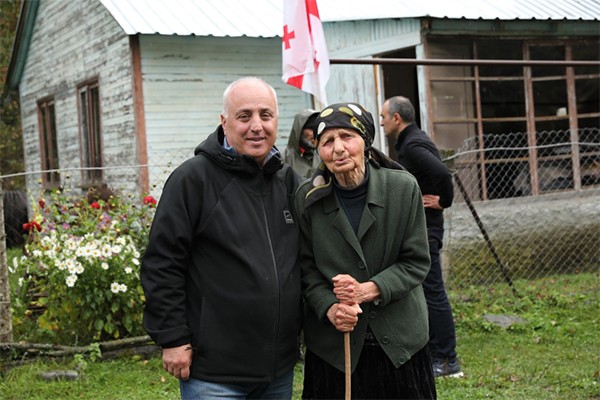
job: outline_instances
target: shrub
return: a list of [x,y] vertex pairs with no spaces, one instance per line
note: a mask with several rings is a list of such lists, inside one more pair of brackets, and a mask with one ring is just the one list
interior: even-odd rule
[[156,202],[150,195],[137,202],[131,196],[127,199],[105,190],[105,196],[100,196],[97,191],[91,190],[84,199],[57,190],[35,201],[32,206],[33,218],[22,226],[28,236],[22,257],[13,258],[11,272],[19,275],[16,304],[22,304],[21,315],[15,315],[15,321],[26,326],[33,323],[37,330],[34,335],[56,343],[81,344],[144,334],[141,322],[144,297],[139,278],[140,257],[147,243],[148,233],[154,213]]

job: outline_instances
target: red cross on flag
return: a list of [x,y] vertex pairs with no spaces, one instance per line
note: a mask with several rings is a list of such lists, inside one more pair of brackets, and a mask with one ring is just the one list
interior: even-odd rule
[[283,81],[313,95],[323,104],[327,105],[325,86],[330,76],[330,68],[325,39],[321,22],[318,11],[316,0],[284,0],[283,9],[284,21],[282,43]]

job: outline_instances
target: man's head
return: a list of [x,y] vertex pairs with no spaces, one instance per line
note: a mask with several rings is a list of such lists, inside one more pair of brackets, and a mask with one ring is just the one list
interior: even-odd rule
[[397,137],[400,132],[407,126],[415,122],[415,110],[409,99],[401,96],[396,96],[390,98],[384,102],[380,116],[381,116],[381,125],[387,137]]
[[318,114],[318,112],[314,112],[307,120],[303,126],[299,143],[300,147],[306,150],[312,150],[316,148],[316,140],[314,136],[314,124]]
[[223,110],[221,116],[221,122],[228,144],[238,153],[253,157],[260,166],[264,163],[276,140],[278,123],[277,97],[273,88],[263,80],[255,77],[245,77],[235,81],[228,86],[223,95]]

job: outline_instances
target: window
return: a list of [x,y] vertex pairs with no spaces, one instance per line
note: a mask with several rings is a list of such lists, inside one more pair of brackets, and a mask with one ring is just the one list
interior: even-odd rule
[[59,163],[57,141],[54,100],[52,99],[46,99],[38,102],[38,115],[40,139],[41,164],[42,174],[42,180],[44,188],[55,188],[60,186],[60,176],[58,171],[59,167]]
[[102,183],[103,177],[102,169],[103,165],[100,117],[100,102],[98,80],[81,85],[78,89],[79,99],[79,116],[81,148],[81,163],[83,170],[82,174],[83,186],[89,186],[95,185]]
[[430,107],[432,111],[431,133],[439,147],[475,149],[481,151],[477,159],[471,157],[458,166],[478,175],[479,189],[475,195],[483,200],[508,197],[532,195],[559,190],[573,189],[600,184],[598,139],[599,117],[600,69],[596,66],[583,66],[569,67],[553,64],[552,60],[575,60],[594,61],[600,58],[600,48],[596,40],[530,40],[475,38],[456,39],[434,38],[428,41],[430,58],[479,59],[550,61],[544,65],[520,66],[507,63],[482,64],[472,67],[447,65],[429,67]]

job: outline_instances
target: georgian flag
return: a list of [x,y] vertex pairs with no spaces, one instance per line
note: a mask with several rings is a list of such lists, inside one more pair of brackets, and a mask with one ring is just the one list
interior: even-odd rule
[[326,44],[321,21],[319,15],[316,0],[284,0],[283,9],[284,21],[282,41],[283,81],[315,96],[322,104],[327,105],[325,86],[330,76],[330,67]]

